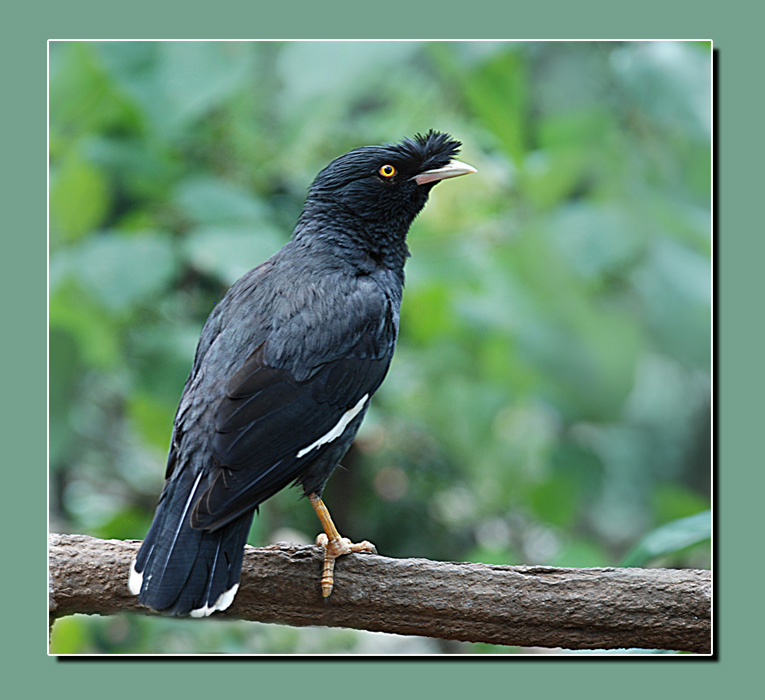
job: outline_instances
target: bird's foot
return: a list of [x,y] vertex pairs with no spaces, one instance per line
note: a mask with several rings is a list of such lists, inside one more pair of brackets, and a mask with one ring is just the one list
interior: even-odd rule
[[334,572],[335,560],[341,556],[352,553],[371,553],[375,554],[378,552],[373,544],[367,541],[356,543],[351,542],[348,538],[342,537],[333,538],[331,541],[325,533],[320,533],[316,539],[316,544],[324,548],[325,552],[321,582],[322,595],[325,599],[330,596],[333,588],[334,580]]

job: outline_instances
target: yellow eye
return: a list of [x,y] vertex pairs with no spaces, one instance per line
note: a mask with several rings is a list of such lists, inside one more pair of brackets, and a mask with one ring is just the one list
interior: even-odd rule
[[378,171],[380,175],[386,178],[390,178],[394,176],[397,172],[394,166],[389,164],[385,164]]

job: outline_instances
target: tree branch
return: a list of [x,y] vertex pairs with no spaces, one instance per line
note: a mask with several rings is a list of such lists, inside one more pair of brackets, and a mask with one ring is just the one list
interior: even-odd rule
[[[343,627],[475,642],[574,649],[652,648],[708,653],[711,649],[711,579],[709,571],[623,568],[574,569],[539,566],[498,566],[482,564],[439,562],[422,559],[395,559],[368,554],[352,554],[338,560],[333,594],[326,604],[322,599],[319,586],[322,556],[317,546],[275,545],[264,548],[246,547],[240,590],[232,606],[218,617],[304,626]],[[99,540],[85,535],[49,535],[50,621],[75,613],[106,615],[126,611],[150,614],[127,589],[128,568],[140,545],[139,541]]]

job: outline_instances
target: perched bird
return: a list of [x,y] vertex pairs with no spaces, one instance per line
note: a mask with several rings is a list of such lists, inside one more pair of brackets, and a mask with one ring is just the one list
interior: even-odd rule
[[246,538],[257,506],[286,486],[300,484],[317,513],[325,532],[316,539],[326,550],[321,586],[325,599],[332,592],[334,559],[350,552],[375,550],[369,542],[354,544],[339,535],[321,498],[326,482],[350,446],[368,408],[389,367],[397,339],[409,226],[423,207],[435,182],[476,171],[453,158],[461,145],[447,134],[431,131],[394,145],[360,147],[337,158],[319,173],[310,188],[291,240],[281,250],[237,281],[211,313],[203,329],[174,422],[164,485],[152,525],[131,568],[128,585],[141,603],[164,613],[200,617],[228,608],[238,589]]

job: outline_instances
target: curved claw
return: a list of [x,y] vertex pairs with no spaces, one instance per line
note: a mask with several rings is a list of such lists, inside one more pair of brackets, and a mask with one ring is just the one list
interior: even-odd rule
[[341,556],[352,553],[377,553],[375,546],[366,540],[358,543],[352,543],[348,538],[342,537],[333,538],[331,541],[325,533],[320,533],[316,539],[316,544],[324,548],[325,552],[321,581],[322,596],[326,599],[331,595],[334,583],[334,572],[335,560]]

